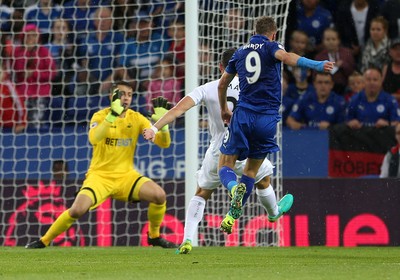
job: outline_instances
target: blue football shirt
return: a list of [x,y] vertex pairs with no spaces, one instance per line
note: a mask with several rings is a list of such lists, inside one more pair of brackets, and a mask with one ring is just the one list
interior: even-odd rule
[[238,74],[239,78],[240,92],[239,98],[237,106],[246,108],[260,113],[269,114],[279,114],[279,110],[281,103],[281,62],[275,58],[275,52],[284,48],[281,44],[269,40],[266,36],[258,35],[253,35],[250,40],[249,43],[239,48],[234,54],[225,70],[228,74]]

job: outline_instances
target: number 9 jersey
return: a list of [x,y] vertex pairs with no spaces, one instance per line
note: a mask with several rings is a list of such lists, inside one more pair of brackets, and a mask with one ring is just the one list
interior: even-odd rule
[[266,36],[260,35],[253,35],[249,43],[239,48],[234,54],[225,70],[228,74],[238,74],[239,78],[240,91],[239,100],[237,106],[246,108],[260,113],[269,114],[278,114],[281,101],[281,61],[275,58],[275,52],[284,48],[281,44],[269,40]]

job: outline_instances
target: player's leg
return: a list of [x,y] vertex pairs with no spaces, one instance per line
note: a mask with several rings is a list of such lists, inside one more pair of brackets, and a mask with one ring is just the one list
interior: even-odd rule
[[89,210],[93,203],[92,198],[85,194],[81,193],[77,195],[77,196],[72,206],[68,209],[63,212],[50,227],[45,234],[38,240],[30,243],[25,246],[25,248],[30,249],[44,248],[50,244],[52,240],[53,240],[62,233],[68,230],[74,222]]
[[148,214],[149,228],[148,237],[148,241],[149,245],[156,246],[160,246],[164,248],[174,248],[179,247],[173,243],[168,241],[160,236],[160,230],[161,226],[166,210],[166,195],[164,190],[160,186],[150,179],[145,177],[141,177],[133,190],[133,195],[132,199],[135,201],[149,201]]
[[218,172],[220,180],[223,186],[228,189],[229,193],[231,193],[233,188],[238,184],[237,179],[237,175],[234,170],[234,167],[237,159],[237,155],[233,155],[221,154],[219,158],[219,170]]
[[206,202],[211,196],[214,190],[203,189],[198,186],[195,196],[193,196],[189,203],[185,219],[184,236],[183,241],[175,253],[180,254],[188,254],[192,249],[192,245],[191,243],[194,238],[195,233],[197,232],[198,226],[200,222],[203,218]]
[[275,192],[271,184],[271,177],[270,177],[273,173],[273,167],[269,160],[265,159],[258,172],[256,176],[256,193],[261,204],[266,211],[270,222],[273,222],[280,218],[283,214],[289,211],[293,203],[293,196],[290,194],[285,195],[278,203]]

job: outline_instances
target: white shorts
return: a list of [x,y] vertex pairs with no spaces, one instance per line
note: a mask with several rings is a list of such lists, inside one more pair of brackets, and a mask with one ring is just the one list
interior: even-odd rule
[[[212,190],[216,188],[221,185],[220,179],[218,173],[218,166],[219,156],[213,156],[211,151],[212,150],[208,149],[203,160],[201,168],[196,172],[196,177],[198,186],[204,189]],[[273,174],[273,166],[269,160],[265,159],[260,168],[255,179],[256,183],[265,177]],[[242,161],[237,161],[234,171],[238,176],[240,178],[243,172],[246,162],[246,160]]]

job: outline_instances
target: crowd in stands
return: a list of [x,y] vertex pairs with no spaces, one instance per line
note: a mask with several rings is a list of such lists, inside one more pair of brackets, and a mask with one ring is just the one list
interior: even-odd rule
[[[0,10],[0,66],[0,76],[1,128],[18,132],[28,129],[42,129],[49,125],[58,127],[87,123],[91,113],[108,104],[108,93],[113,81],[123,79],[129,81],[135,90],[133,109],[147,115],[151,98],[162,95],[175,105],[184,95],[185,32],[184,1],[86,0],[44,0],[16,1],[1,1]],[[395,125],[400,119],[400,2],[395,0],[293,0],[290,4],[285,44],[286,50],[312,59],[335,61],[335,69],[328,75],[316,73],[301,68],[285,67],[283,75],[283,125],[291,129],[313,128],[326,129],[335,123],[347,123],[350,127]],[[246,23],[246,11],[237,6],[223,5],[217,1],[199,1],[200,5],[224,10],[224,28],[209,27],[210,44],[203,42],[199,47],[199,60],[205,61],[199,69],[202,83],[215,79],[217,64],[209,48],[238,47],[247,41],[253,28]],[[233,44],[228,46],[214,42],[219,40]]]

